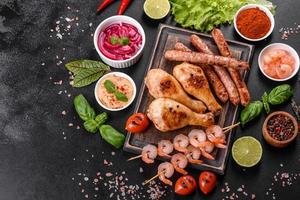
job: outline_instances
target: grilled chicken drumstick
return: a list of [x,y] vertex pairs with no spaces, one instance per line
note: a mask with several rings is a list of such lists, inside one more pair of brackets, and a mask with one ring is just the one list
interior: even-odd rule
[[158,98],[151,102],[147,111],[147,115],[154,124],[157,129],[163,132],[170,131],[182,128],[188,125],[197,125],[207,127],[214,124],[214,115],[211,113],[202,114],[196,113],[191,110],[187,107],[182,104],[170,99],[164,98]]
[[[243,80],[239,71],[234,69],[228,68],[230,75],[236,86],[239,93],[240,98],[241,102],[242,105],[245,106],[249,104],[251,100],[250,94],[248,89],[247,86]],[[221,30],[215,28],[214,30],[213,28],[212,35],[214,40],[218,47],[219,51],[222,56],[228,57],[232,57],[229,47],[221,31]]]
[[[212,68],[212,67],[207,65],[207,66],[202,65],[201,67],[203,70],[211,86],[219,100],[223,103],[227,102],[229,97],[226,89],[221,81],[218,76]],[[191,52],[191,51],[188,47],[183,44],[179,42],[178,41],[175,45],[175,50]]]
[[222,110],[222,108],[216,100],[211,91],[209,87],[209,85],[205,75],[203,71],[200,67],[187,63],[183,63],[179,65],[178,65],[173,68],[173,74],[176,79],[180,82],[186,92],[191,95],[205,103],[209,110],[216,115],[220,114]]
[[183,104],[188,107],[192,110],[199,113],[204,113],[206,109],[206,106],[200,101],[191,99],[185,92],[178,81],[171,75],[161,69],[151,69],[145,78],[145,83],[148,89],[150,94],[155,98],[169,98]]

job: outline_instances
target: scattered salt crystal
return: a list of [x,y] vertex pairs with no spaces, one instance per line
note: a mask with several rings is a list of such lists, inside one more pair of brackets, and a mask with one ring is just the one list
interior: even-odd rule
[[140,174],[141,173],[143,173],[143,168],[141,166],[139,169]]
[[56,34],[57,38],[62,40],[62,36],[63,38],[62,34],[58,33]]
[[91,28],[93,24],[91,23],[89,23],[89,25]]
[[84,177],[84,181],[88,181],[90,179],[88,177]]
[[107,176],[105,177],[109,177],[113,176],[113,174],[109,172],[105,174]]
[[66,115],[66,111],[64,109],[62,112],[62,115]]
[[73,126],[73,123],[69,123],[68,126],[71,127]]
[[67,17],[64,19],[68,22],[71,22],[75,20],[73,19],[71,19]]

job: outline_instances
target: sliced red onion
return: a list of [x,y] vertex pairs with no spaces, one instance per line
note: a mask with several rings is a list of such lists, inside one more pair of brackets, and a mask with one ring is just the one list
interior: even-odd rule
[[[130,24],[126,23],[116,23],[109,26],[103,31],[99,34],[98,41],[98,46],[101,52],[107,57],[114,60],[121,60],[128,59],[135,55],[137,52],[141,47],[142,41],[142,37],[137,28]],[[110,38],[113,36],[119,38],[124,37],[128,37],[130,41],[131,42],[127,45],[123,46],[119,44],[114,45],[112,44]]]

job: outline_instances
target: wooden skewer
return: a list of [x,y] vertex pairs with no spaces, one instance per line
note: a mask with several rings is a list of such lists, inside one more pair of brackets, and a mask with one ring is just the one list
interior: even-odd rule
[[160,176],[161,174],[165,172],[166,171],[163,171],[157,174],[151,178],[143,182],[142,185],[145,185],[149,183],[153,180]]
[[139,156],[135,156],[128,159],[127,161],[131,161],[142,157],[142,155],[137,155]]
[[232,129],[240,125],[240,122],[237,123],[226,127],[225,126],[222,130],[226,132],[227,132],[227,131]]

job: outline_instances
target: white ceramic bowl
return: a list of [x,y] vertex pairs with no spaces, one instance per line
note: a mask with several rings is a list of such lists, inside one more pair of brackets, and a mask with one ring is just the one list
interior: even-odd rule
[[[298,73],[299,69],[299,56],[296,51],[295,49],[290,46],[286,44],[280,43],[273,43],[264,48],[260,53],[258,58],[258,62],[260,70],[264,75],[265,76],[270,79],[274,81],[279,81],[277,82],[286,81],[292,78]],[[271,49],[281,49],[286,51],[289,52],[292,57],[294,57],[295,61],[295,69],[293,73],[288,77],[284,79],[279,79],[273,78],[266,74],[263,69],[262,59],[266,51],[268,51]]]
[[[273,32],[275,24],[274,16],[273,15],[267,7],[261,5],[255,4],[249,4],[240,8],[237,12],[234,17],[234,27],[237,33],[243,38],[249,41],[254,41],[252,42],[264,40],[265,39]],[[246,10],[251,8],[258,8],[262,11],[265,12],[269,19],[270,19],[271,25],[269,32],[263,37],[258,39],[252,39],[247,37],[240,33],[240,32],[237,27],[237,17],[241,11]]]
[[[94,45],[100,57],[104,62],[112,67],[117,68],[126,68],[136,63],[142,54],[145,44],[146,40],[145,33],[142,27],[139,22],[138,22],[134,19],[130,17],[122,15],[117,15],[108,18],[101,22],[96,29],[94,35]],[[119,22],[124,22],[132,25],[137,28],[142,37],[142,43],[141,47],[135,55],[128,59],[124,60],[113,60],[103,55],[98,46],[98,39],[100,32],[110,25]]]
[[[124,109],[131,105],[134,100],[136,96],[136,85],[132,78],[126,74],[121,72],[110,72],[101,77],[97,82],[94,91],[94,93],[96,100],[101,107],[107,110],[112,111],[119,111]],[[102,80],[106,78],[108,76],[112,76],[110,75],[114,75],[125,78],[132,84],[133,90],[133,94],[131,99],[129,100],[127,105],[123,107],[116,109],[109,108],[102,103],[98,98],[97,93],[97,89],[99,86]]]

